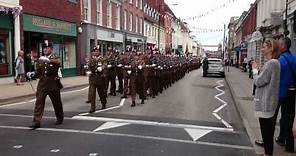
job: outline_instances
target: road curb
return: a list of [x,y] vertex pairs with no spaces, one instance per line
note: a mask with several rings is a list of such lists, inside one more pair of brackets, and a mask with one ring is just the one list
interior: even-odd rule
[[230,89],[230,93],[233,100],[234,100],[234,104],[239,113],[240,118],[242,119],[243,125],[244,125],[248,136],[250,140],[252,145],[253,145],[254,151],[256,148],[256,146],[254,142],[256,138],[256,136],[251,127],[252,126],[250,126],[244,111],[243,108],[242,108],[240,103],[237,99],[235,95],[234,89],[233,88],[227,77],[229,76],[227,76],[226,75],[225,80]]
[[[0,100],[0,105],[4,103],[5,104],[6,102],[13,101],[17,99],[19,100],[21,99],[25,99],[30,97],[34,97],[36,95],[35,93],[31,93],[31,94],[22,95],[20,96],[12,97],[1,99]],[[77,88],[86,87],[89,85],[88,82],[87,84],[75,85],[74,86],[64,87],[62,90],[62,92],[73,90]]]

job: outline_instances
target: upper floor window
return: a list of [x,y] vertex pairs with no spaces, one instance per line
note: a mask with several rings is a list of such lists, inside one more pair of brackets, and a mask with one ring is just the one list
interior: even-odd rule
[[101,22],[102,20],[101,21],[102,17],[101,15],[103,14],[101,14],[102,10],[102,0],[97,0],[97,22],[96,20],[97,24],[101,24]]
[[107,10],[107,27],[111,27],[112,26],[112,22],[111,9],[111,1],[107,1],[107,8],[106,6]]
[[128,11],[124,10],[124,30],[127,30],[127,12]]
[[133,4],[133,0],[129,0],[129,3],[132,4]]
[[120,28],[120,7],[118,6],[115,11],[115,29],[119,30]]
[[139,7],[142,11],[143,7],[143,0],[139,0]]
[[84,21],[89,21],[90,16],[89,13],[89,0],[83,0],[83,17]]
[[132,31],[133,29],[133,15],[134,14],[130,13],[129,20],[129,31]]

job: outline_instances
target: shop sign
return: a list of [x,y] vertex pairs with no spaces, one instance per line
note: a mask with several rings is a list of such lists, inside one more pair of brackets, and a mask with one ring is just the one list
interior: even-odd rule
[[76,25],[76,24],[71,23],[59,20],[52,19],[38,16],[28,15],[25,14],[23,18],[24,20],[24,30],[27,31],[38,32],[56,34],[70,36],[77,36]]

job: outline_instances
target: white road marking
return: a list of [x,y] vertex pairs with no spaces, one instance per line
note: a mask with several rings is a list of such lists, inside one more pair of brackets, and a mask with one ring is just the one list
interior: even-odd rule
[[98,156],[98,153],[90,153],[89,156]]
[[[36,129],[36,131],[43,131],[54,132],[73,133],[87,134],[100,135],[114,136],[121,137],[127,137],[141,139],[145,139],[162,141],[175,142],[179,143],[194,144],[210,146],[221,147],[236,149],[245,150],[253,150],[253,147],[247,146],[236,145],[226,144],[215,143],[199,141],[184,140],[178,139],[166,138],[160,137],[146,136],[127,134],[114,133],[104,132],[99,132],[87,131],[77,130],[65,129],[45,128],[38,128],[40,129]],[[0,126],[0,128],[5,129],[13,129],[24,130],[28,130],[31,128],[19,126]]]
[[[93,113],[98,113],[112,110],[120,108],[124,106],[124,103],[126,99],[124,97],[122,100],[121,98],[120,104],[117,106],[112,107],[105,109],[96,111]],[[89,113],[82,113],[77,115],[82,116],[83,116],[91,114]]]
[[194,141],[196,141],[200,138],[213,131],[211,130],[205,130],[191,129],[185,128],[185,130],[190,136],[193,140]]
[[75,116],[71,118],[74,119],[84,120],[95,121],[109,122],[122,123],[126,123],[140,125],[159,126],[163,127],[182,128],[196,129],[203,130],[209,130],[225,132],[232,132],[235,131],[231,128],[218,127],[202,126],[186,124],[179,124],[163,122],[148,121],[140,120],[121,119],[117,118],[110,118],[100,117],[82,116]]
[[[4,108],[14,106],[20,105],[28,103],[35,102],[36,100],[36,98],[30,100],[14,103],[9,104],[1,105],[0,108]],[[75,90],[63,92],[60,94],[64,94],[78,92],[83,91],[89,88],[90,87],[86,87],[78,90]]]
[[16,145],[12,147],[15,149],[19,149],[23,147],[23,145]]
[[60,149],[54,149],[50,150],[50,152],[55,153],[60,152]]
[[228,123],[222,118],[218,115],[219,110],[220,111],[228,105],[228,103],[220,98],[219,98],[220,96],[225,94],[225,91],[224,91],[219,88],[225,86],[222,84],[223,80],[218,80],[220,81],[215,82],[219,85],[214,88],[219,91],[220,91],[220,93],[216,95],[215,94],[215,99],[216,99],[222,103],[223,105],[220,106],[211,113],[218,119],[218,120],[222,122],[222,124],[226,126],[227,128],[231,128],[232,130],[232,126]]
[[[79,116],[75,116],[70,118],[69,117],[65,117],[64,119],[71,120],[91,121],[111,122],[122,123],[134,124],[143,125],[158,126],[165,127],[180,128],[184,129],[185,128],[191,129],[208,130],[224,132],[236,133],[233,128],[216,127],[204,126],[185,124],[181,124],[162,122],[149,121],[139,120],[131,120],[125,119],[111,118],[99,117]],[[16,117],[27,118],[31,118],[34,116],[30,115],[25,115],[5,114],[0,114],[0,116],[9,117]],[[56,119],[56,117],[43,116],[43,118],[48,119]]]
[[94,130],[93,131],[95,132],[104,130],[109,129],[116,128],[117,127],[121,127],[127,125],[129,125],[129,123],[123,123],[111,122],[107,122],[105,123]]

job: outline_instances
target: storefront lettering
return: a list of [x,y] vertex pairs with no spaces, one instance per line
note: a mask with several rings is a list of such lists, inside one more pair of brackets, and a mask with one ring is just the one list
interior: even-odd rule
[[71,31],[71,24],[65,23],[63,23],[55,21],[48,19],[44,19],[36,17],[33,17],[32,19],[32,23],[35,27],[36,26],[48,29],[52,29],[60,31],[69,32]]

